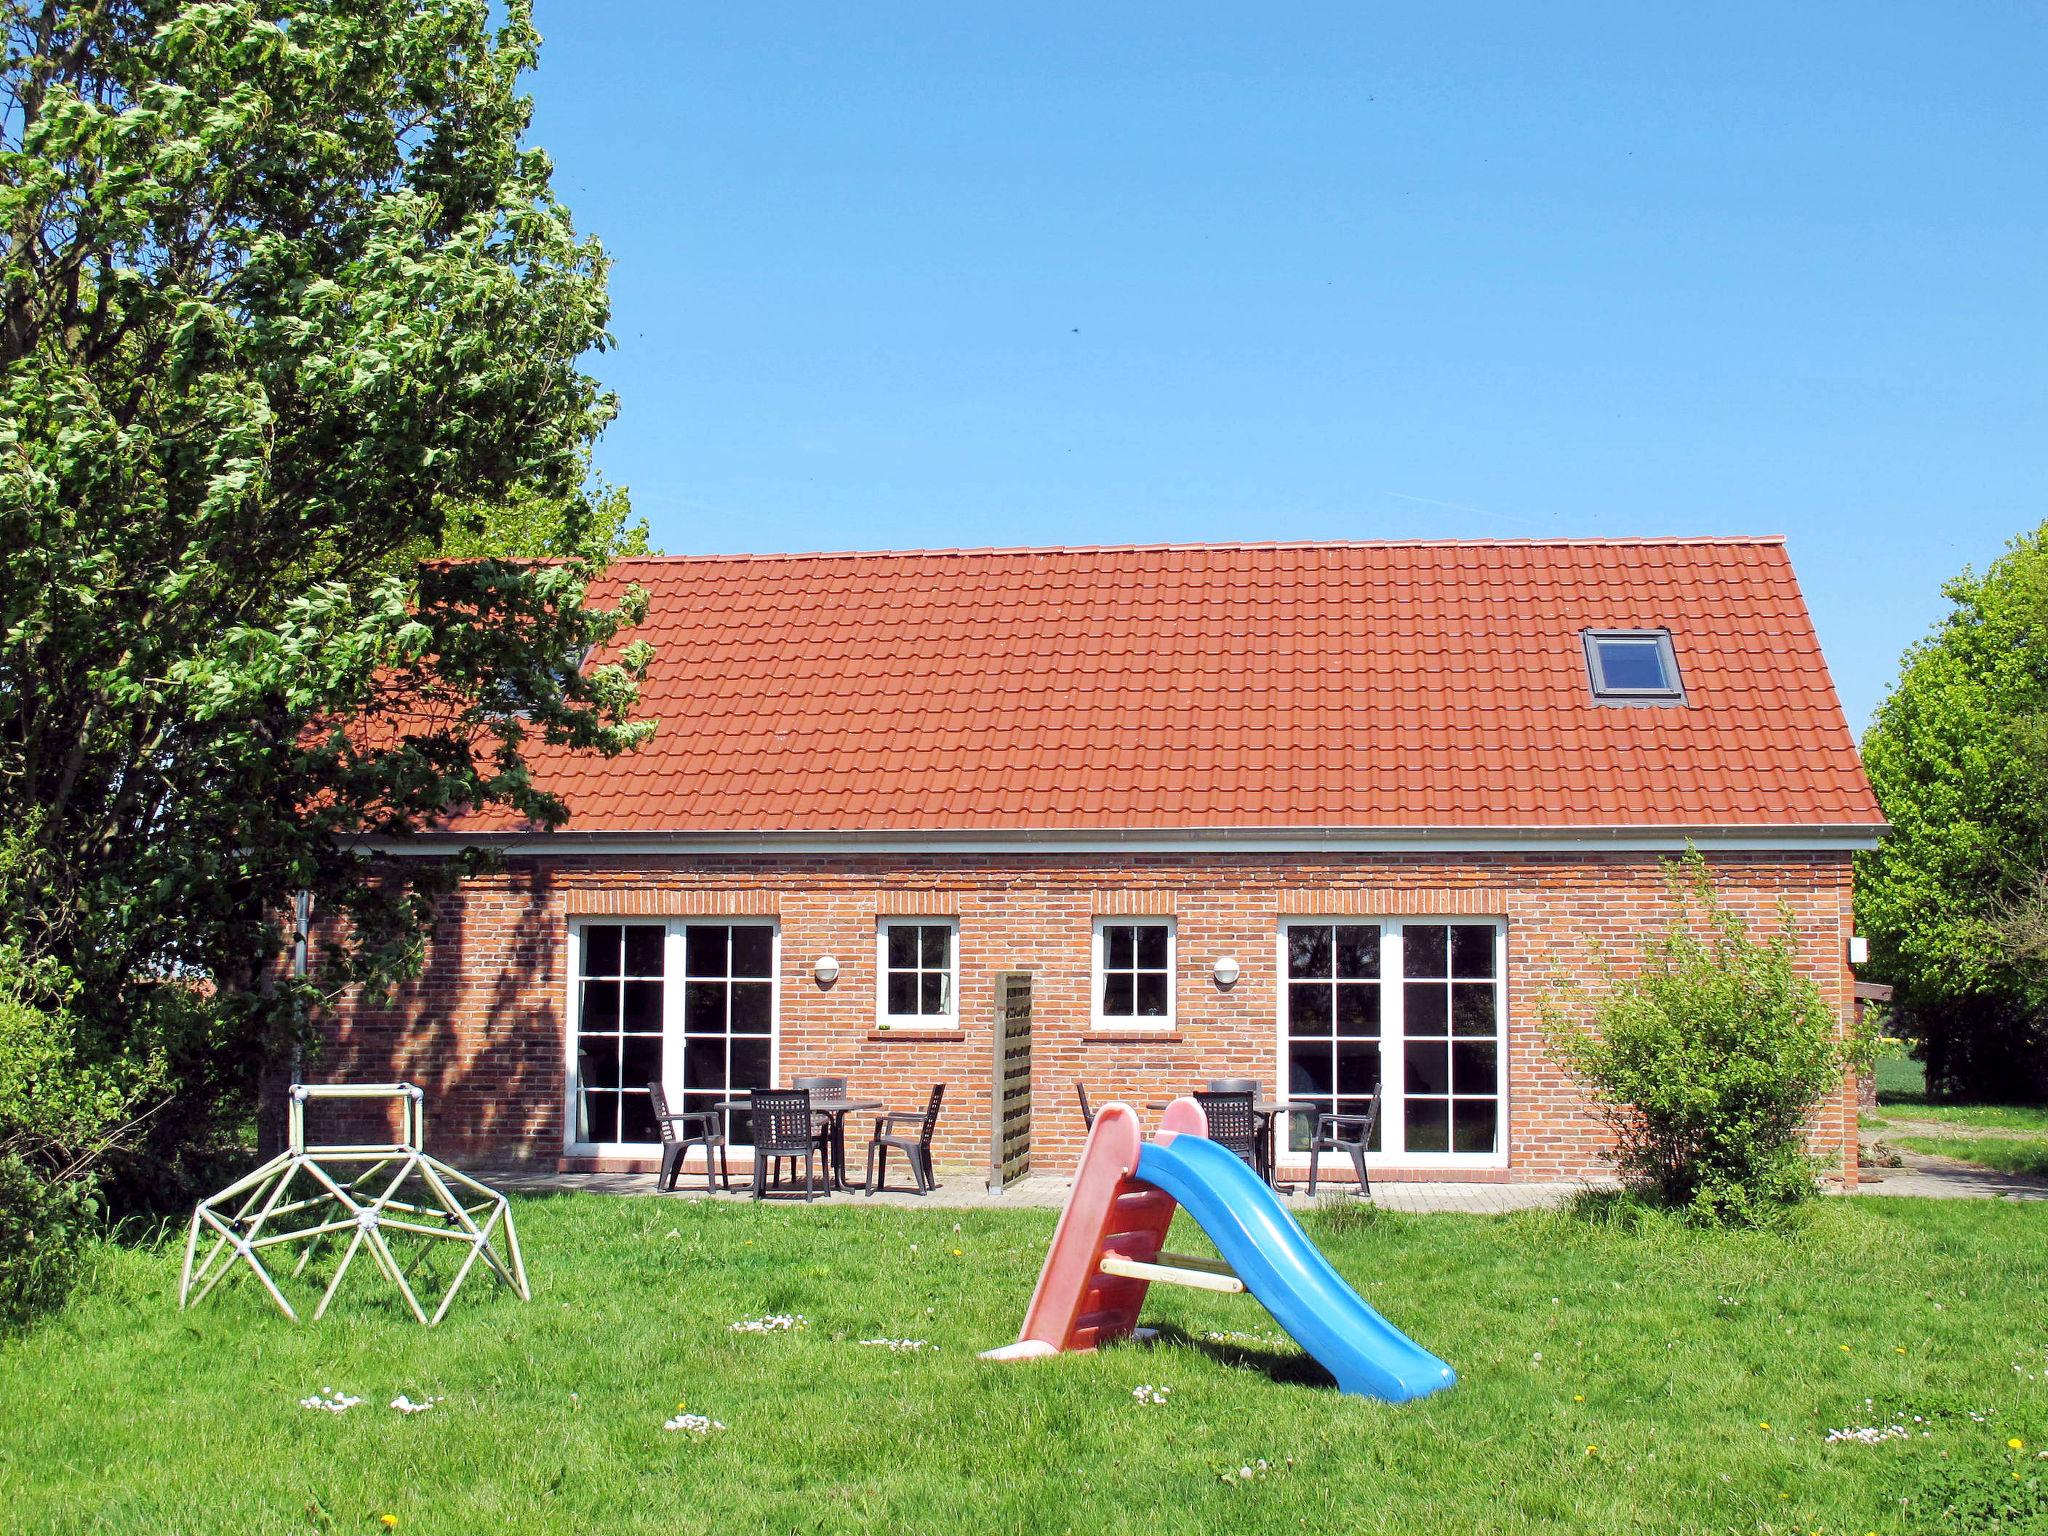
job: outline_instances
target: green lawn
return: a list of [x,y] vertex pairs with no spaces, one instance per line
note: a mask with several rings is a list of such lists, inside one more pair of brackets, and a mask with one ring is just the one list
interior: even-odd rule
[[1923,1101],[1926,1097],[1925,1065],[1910,1056],[1901,1047],[1888,1050],[1877,1058],[1872,1069],[1880,1104]]
[[2048,1177],[2048,1139],[1977,1135],[1973,1136],[1895,1136],[1891,1138],[1896,1145],[1921,1153],[1941,1156],[2004,1172]]
[[[535,1294],[529,1305],[481,1283],[434,1333],[403,1319],[365,1283],[322,1324],[291,1326],[241,1285],[180,1316],[171,1246],[108,1251],[91,1292],[39,1332],[0,1345],[0,1529],[29,1532],[374,1532],[388,1513],[403,1533],[812,1531],[1133,1532],[1234,1530],[1829,1532],[2048,1528],[2048,1315],[2048,1205],[1865,1199],[1825,1201],[1796,1235],[1707,1236],[1540,1213],[1498,1218],[1315,1213],[1309,1227],[1367,1296],[1461,1373],[1453,1392],[1401,1408],[1335,1395],[1250,1299],[1157,1288],[1147,1310],[1166,1342],[1026,1365],[985,1364],[974,1352],[1012,1337],[1051,1228],[1051,1213],[725,1205],[578,1195],[517,1202]],[[660,1427],[681,1401],[730,1427],[702,1439]],[[806,1315],[800,1333],[735,1334],[731,1322],[780,1311]],[[322,1387],[367,1400],[339,1416],[298,1406]],[[1831,1428],[1907,1431],[1880,1443],[1825,1443]],[[2026,1523],[1955,1523],[2013,1500]],[[412,1417],[385,1406],[400,1393],[442,1401]],[[896,1353],[860,1339],[923,1338],[934,1348]],[[1168,1389],[1163,1406],[1133,1399],[1140,1384]]]
[[1865,1122],[1879,1127],[1904,1122],[1936,1124],[1966,1130],[1998,1130],[2048,1133],[2048,1107],[2032,1105],[1984,1104],[1939,1102],[1905,1105],[1882,1104],[1874,1114],[1866,1113]]

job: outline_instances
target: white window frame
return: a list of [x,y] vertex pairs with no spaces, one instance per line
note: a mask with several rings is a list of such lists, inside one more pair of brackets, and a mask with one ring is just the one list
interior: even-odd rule
[[[782,937],[779,919],[772,917],[721,916],[652,918],[628,914],[592,915],[570,918],[568,925],[568,955],[562,1050],[563,1074],[563,1146],[566,1157],[657,1157],[661,1142],[592,1142],[575,1140],[578,1083],[577,1054],[583,974],[584,931],[590,927],[659,925],[665,928],[662,1054],[665,1087],[679,1095],[680,1083],[669,1078],[669,1065],[682,1059],[684,1028],[685,936],[689,926],[766,927],[771,933],[770,990],[770,1082],[781,1081],[782,1011]],[[701,1167],[703,1148],[692,1148],[686,1156],[686,1165]],[[744,1150],[744,1144],[734,1143],[734,1150]]]
[[[1284,1097],[1288,1079],[1287,930],[1291,925],[1377,925],[1381,930],[1381,1017],[1382,1083],[1398,1091],[1381,1093],[1380,1137],[1382,1149],[1405,1147],[1405,996],[1402,937],[1406,926],[1493,926],[1494,958],[1497,1033],[1495,1151],[1491,1153],[1414,1153],[1386,1150],[1366,1154],[1368,1168],[1435,1169],[1505,1169],[1510,1166],[1509,1058],[1511,1037],[1509,1014],[1508,925],[1504,918],[1461,914],[1412,914],[1404,918],[1355,913],[1287,913],[1278,919],[1275,929],[1275,1080]],[[1277,1162],[1290,1169],[1307,1169],[1310,1154],[1287,1149],[1284,1125],[1275,1129]]]
[[[961,929],[958,917],[895,914],[878,917],[876,926],[875,1009],[877,1026],[892,1033],[951,1032],[960,1029],[961,965]],[[888,1011],[888,980],[890,969],[887,956],[888,931],[893,927],[941,927],[949,929],[950,974],[948,984],[949,1011],[944,1014],[893,1014]],[[920,960],[919,973],[925,972]]]
[[[1177,921],[1173,916],[1150,915],[1123,916],[1104,915],[1095,917],[1091,928],[1090,965],[1090,1009],[1092,1028],[1099,1031],[1172,1033],[1177,1027],[1178,1007],[1178,964]],[[1106,954],[1106,929],[1113,927],[1138,927],[1163,926],[1167,934],[1166,976],[1167,980],[1167,1011],[1164,1017],[1105,1015],[1102,1010]]]

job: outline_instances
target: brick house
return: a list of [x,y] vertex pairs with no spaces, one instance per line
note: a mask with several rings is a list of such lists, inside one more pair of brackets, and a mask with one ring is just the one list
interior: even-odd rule
[[[1781,540],[1670,540],[1323,543],[647,559],[624,562],[607,579],[648,589],[653,743],[621,761],[543,760],[539,771],[573,808],[561,831],[466,823],[402,851],[428,857],[462,841],[502,847],[506,872],[469,882],[443,909],[424,973],[389,1011],[345,1005],[326,1019],[320,1078],[411,1078],[430,1089],[435,1139],[472,1156],[595,1168],[653,1166],[650,1078],[688,1107],[804,1073],[833,1073],[905,1110],[942,1080],[941,1168],[990,1165],[998,976],[1030,976],[1030,1154],[1042,1171],[1068,1168],[1083,1136],[1072,1085],[1142,1104],[1237,1074],[1350,1110],[1386,1081],[1377,1178],[1544,1179],[1598,1172],[1605,1138],[1540,1045],[1536,1005],[1561,978],[1589,976],[1592,940],[1623,950],[1666,917],[1659,860],[1696,843],[1730,903],[1764,921],[1789,907],[1810,973],[1846,1019],[1850,1009],[1851,855],[1883,829]],[[1815,1124],[1815,1146],[1855,1167],[1855,1093],[1847,1083]]]

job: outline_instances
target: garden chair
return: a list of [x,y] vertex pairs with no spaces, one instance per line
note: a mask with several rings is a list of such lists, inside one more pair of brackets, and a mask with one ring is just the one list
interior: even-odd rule
[[1358,1181],[1361,1197],[1370,1198],[1371,1192],[1365,1157],[1380,1113],[1382,1087],[1376,1087],[1366,1112],[1361,1115],[1319,1114],[1310,1144],[1309,1194],[1312,1198],[1316,1192],[1319,1155],[1323,1152],[1345,1152],[1350,1158]]
[[[849,1089],[849,1078],[842,1076],[801,1076],[790,1079],[790,1088],[807,1090],[818,1098],[842,1099],[847,1096]],[[821,1138],[828,1132],[833,1116],[814,1111],[818,1118]]]
[[750,1100],[754,1149],[752,1196],[758,1200],[766,1197],[771,1169],[779,1186],[781,1162],[789,1160],[793,1181],[795,1159],[802,1158],[805,1167],[803,1197],[807,1204],[817,1190],[816,1163],[820,1150],[809,1089],[753,1090]]
[[[865,1192],[871,1196],[879,1186],[886,1191],[886,1158],[891,1148],[903,1152],[911,1164],[917,1193],[922,1197],[936,1185],[931,1158],[931,1146],[946,1086],[942,1082],[932,1088],[927,1107],[921,1114],[912,1112],[893,1113],[877,1120],[868,1150]],[[915,1137],[906,1133],[915,1126]]]
[[707,1190],[714,1192],[719,1187],[731,1188],[722,1112],[715,1110],[671,1111],[661,1082],[649,1082],[652,1110],[661,1134],[662,1162],[656,1188],[671,1191],[675,1188],[688,1148],[701,1145],[705,1150]]
[[1076,1079],[1074,1086],[1078,1098],[1080,1111],[1084,1120],[1084,1128],[1092,1130],[1095,1119],[1095,1113],[1084,1084]]
[[1239,1156],[1265,1179],[1269,1178],[1265,1155],[1265,1144],[1254,1108],[1255,1092],[1242,1090],[1227,1092],[1201,1091],[1193,1095],[1207,1117],[1208,1137]]
[[1274,1182],[1272,1137],[1273,1133],[1272,1117],[1258,1113],[1256,1102],[1264,1087],[1258,1079],[1241,1078],[1212,1078],[1208,1080],[1208,1091],[1218,1093],[1251,1093],[1254,1098],[1254,1115],[1260,1150],[1260,1160],[1257,1164],[1270,1184]]

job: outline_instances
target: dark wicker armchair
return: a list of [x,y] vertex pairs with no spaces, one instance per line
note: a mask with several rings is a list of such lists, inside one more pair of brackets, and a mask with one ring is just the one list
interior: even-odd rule
[[1366,1111],[1363,1115],[1319,1114],[1310,1144],[1309,1196],[1313,1197],[1316,1191],[1319,1155],[1324,1152],[1342,1152],[1350,1157],[1362,1197],[1370,1198],[1371,1190],[1365,1159],[1380,1114],[1382,1086],[1376,1088]]
[[1193,1096],[1203,1109],[1208,1125],[1208,1137],[1236,1154],[1265,1178],[1269,1177],[1265,1154],[1266,1143],[1254,1109],[1255,1093],[1250,1091],[1197,1092]]
[[892,1113],[877,1120],[868,1149],[865,1192],[871,1196],[878,1188],[886,1189],[886,1158],[891,1149],[901,1151],[910,1162],[917,1195],[925,1195],[936,1183],[931,1160],[931,1146],[946,1086],[942,1082],[932,1088],[926,1109],[921,1113]]
[[726,1157],[727,1146],[722,1114],[719,1110],[671,1111],[662,1084],[657,1081],[649,1083],[652,1110],[661,1134],[662,1160],[657,1189],[674,1190],[689,1147],[704,1147],[708,1190],[714,1191],[721,1185],[731,1187]]
[[754,1154],[752,1193],[757,1200],[768,1195],[771,1170],[779,1187],[781,1163],[786,1159],[791,1165],[792,1182],[796,1158],[804,1161],[803,1197],[807,1203],[818,1190],[816,1163],[820,1149],[809,1089],[770,1090],[757,1088],[751,1096]]

